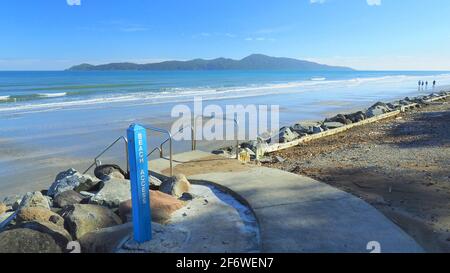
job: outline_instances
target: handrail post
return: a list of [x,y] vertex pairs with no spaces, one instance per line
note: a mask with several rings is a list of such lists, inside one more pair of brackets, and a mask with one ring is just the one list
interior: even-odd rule
[[129,159],[128,143],[128,139],[126,138],[124,138],[125,144],[126,161],[126,166],[127,170],[126,168],[128,175],[130,171],[129,161],[128,159]]
[[236,131],[235,129],[236,133],[235,133],[236,135],[236,159],[239,160],[239,125],[238,121],[234,118],[234,120],[236,127]]
[[172,137],[170,136],[169,144],[170,160],[170,175],[172,178],[173,174],[173,161],[172,163],[173,158],[172,147]]
[[[195,132],[194,127],[191,126],[191,150],[194,151],[195,151],[196,147],[195,146]],[[195,124],[194,125],[195,127]]]

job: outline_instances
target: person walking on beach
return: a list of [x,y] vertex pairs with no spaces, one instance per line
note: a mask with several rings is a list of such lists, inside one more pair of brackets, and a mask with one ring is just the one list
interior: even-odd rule
[[424,88],[425,83],[422,81],[422,88]]
[[426,81],[426,89],[428,89],[428,81]]
[[419,79],[418,84],[420,90],[421,85],[421,81]]
[[433,83],[433,90],[435,88],[436,84],[436,80],[434,80]]

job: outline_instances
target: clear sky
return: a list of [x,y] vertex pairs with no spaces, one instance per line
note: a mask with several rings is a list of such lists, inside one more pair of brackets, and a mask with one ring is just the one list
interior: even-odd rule
[[310,60],[333,65],[347,65],[358,69],[397,70],[450,70],[450,1],[446,0],[126,0],[3,0],[0,9],[0,70],[57,70],[85,62],[95,64],[122,61],[128,61],[141,63],[172,59],[212,58],[219,57],[241,58],[253,53],[257,53]]

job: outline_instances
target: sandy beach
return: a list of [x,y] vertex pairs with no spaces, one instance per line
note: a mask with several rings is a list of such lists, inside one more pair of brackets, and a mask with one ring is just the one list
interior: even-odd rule
[[308,176],[353,194],[374,206],[413,237],[428,252],[450,252],[450,206],[448,201],[450,197],[450,173],[448,169],[450,162],[450,104],[448,99],[444,102],[436,102],[425,107],[401,114],[397,117],[358,127],[342,133],[300,145],[274,154],[287,160],[281,163],[265,164],[270,167]]
[[[214,104],[224,108],[228,105],[280,105],[280,127],[299,120],[308,120],[319,119],[338,113],[368,107],[378,100],[389,100],[430,93],[431,89],[418,90],[415,85],[417,79],[439,79],[441,84],[450,84],[450,76],[443,72],[369,72],[329,73],[324,81],[312,81],[313,73],[261,72],[212,72],[208,73],[200,71],[193,73],[171,72],[156,74],[142,72],[81,74],[65,72],[18,72],[11,86],[27,83],[21,90],[24,94],[45,88],[68,91],[65,97],[50,97],[16,103],[10,102],[0,104],[0,123],[3,127],[0,131],[0,198],[10,194],[18,193],[23,194],[32,190],[41,190],[54,180],[56,173],[72,167],[83,172],[92,162],[95,156],[116,139],[125,133],[126,128],[133,122],[169,129],[175,119],[170,116],[171,109],[180,102],[192,108],[192,95],[194,91],[205,99],[205,105]],[[114,163],[125,166],[123,147],[119,144],[103,156],[102,161]],[[198,141],[198,150],[209,151],[225,145],[224,141]],[[174,153],[189,151],[189,141],[174,143]],[[149,147],[155,147],[165,139],[160,135],[151,134]],[[156,91],[136,93],[135,82],[149,88],[160,88]],[[182,92],[174,95],[166,90],[166,86],[180,86],[172,92]],[[51,77],[52,82],[42,83],[41,78]],[[109,94],[110,82],[117,87]],[[82,87],[73,83],[79,81],[86,82]],[[6,73],[3,77],[10,81],[11,73]],[[204,85],[212,85],[217,89],[205,89]],[[9,92],[9,86],[4,86],[1,92]],[[272,84],[267,84],[267,76],[271,79]],[[155,87],[154,81],[162,83]],[[111,102],[110,96],[118,100]],[[222,87],[230,83],[231,87]]]

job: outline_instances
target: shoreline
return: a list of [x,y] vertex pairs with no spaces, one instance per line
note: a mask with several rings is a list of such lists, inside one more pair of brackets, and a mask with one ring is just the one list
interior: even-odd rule
[[[120,107],[92,109],[82,114],[81,118],[92,120],[88,127],[77,123],[80,118],[77,111],[65,110],[63,114],[67,120],[67,125],[58,130],[48,130],[32,134],[19,135],[13,139],[0,136],[0,150],[2,151],[0,159],[0,177],[3,182],[0,186],[0,198],[5,195],[18,192],[25,193],[31,190],[38,190],[54,179],[54,174],[63,169],[73,167],[82,170],[91,164],[91,160],[110,142],[123,133],[132,120],[146,124],[155,124],[159,127],[170,128],[170,121],[164,113],[171,104],[158,105],[155,117],[149,117],[146,108],[140,107],[136,111],[128,106],[123,112]],[[325,108],[320,111],[310,107],[306,109],[299,108],[295,102],[281,107],[282,124],[286,125],[297,120],[314,120],[310,117],[320,117],[328,116],[327,113],[348,113],[359,107],[343,100],[338,103],[339,107],[333,109],[330,99],[326,99]],[[262,96],[256,99],[230,99],[212,102],[222,105],[229,103],[267,103],[267,99]],[[118,147],[105,157],[105,161],[113,162],[124,165],[122,147]],[[199,141],[199,149],[205,151],[212,151],[224,146],[225,142],[219,141],[215,142]],[[31,126],[35,126],[37,120],[50,118],[50,122],[55,119],[55,115],[49,112],[39,114],[29,122]],[[175,142],[175,153],[186,151],[189,146],[187,142],[181,143]],[[102,123],[103,118],[110,115],[120,117],[120,120],[107,119]],[[283,103],[290,100],[292,96],[279,95]],[[299,113],[304,113],[311,110],[316,111],[309,117]],[[407,93],[418,93],[417,89]],[[16,124],[16,120],[11,120],[12,124]],[[121,117],[118,113],[126,113]],[[12,132],[21,130],[15,128]],[[26,130],[35,131],[32,128]],[[403,94],[398,94],[398,98]],[[100,138],[96,135],[104,136]],[[52,146],[47,145],[52,142]]]

